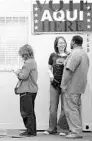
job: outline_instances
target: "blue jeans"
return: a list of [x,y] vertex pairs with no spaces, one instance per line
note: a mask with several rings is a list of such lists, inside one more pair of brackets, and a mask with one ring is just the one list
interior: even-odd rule
[[[61,89],[59,88],[55,89],[51,84],[50,86],[50,106],[49,111],[50,109],[49,124],[49,129],[47,130],[52,131],[59,131],[60,133],[60,130],[68,130],[69,129],[66,119],[64,112],[63,96],[63,94],[61,93]],[[61,97],[61,111],[60,116],[58,122],[57,119],[57,114],[59,102],[59,98]]]
[[20,112],[23,119],[24,124],[27,129],[27,130],[29,133],[34,134],[36,133],[36,118],[34,109],[35,103],[35,99],[37,94],[35,93],[29,93],[28,92],[20,94]]

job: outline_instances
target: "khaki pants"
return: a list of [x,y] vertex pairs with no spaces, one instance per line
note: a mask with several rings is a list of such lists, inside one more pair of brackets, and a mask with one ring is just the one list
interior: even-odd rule
[[69,127],[72,132],[80,133],[82,130],[82,122],[80,109],[81,105],[81,94],[73,94],[75,93],[71,94],[66,93],[65,95],[64,93],[64,109],[66,117]]

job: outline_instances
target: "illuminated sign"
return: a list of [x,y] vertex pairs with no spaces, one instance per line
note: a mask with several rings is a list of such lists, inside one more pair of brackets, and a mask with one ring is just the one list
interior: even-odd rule
[[73,3],[73,1],[71,1],[68,3],[63,3],[65,2],[60,0],[58,3],[53,3],[53,1],[51,0],[47,3],[42,3],[38,0],[33,5],[33,23],[34,27],[33,32],[36,33],[52,33],[69,32],[83,32],[88,31],[88,32],[92,31],[92,3],[85,3],[82,1],[79,2],[81,3]]

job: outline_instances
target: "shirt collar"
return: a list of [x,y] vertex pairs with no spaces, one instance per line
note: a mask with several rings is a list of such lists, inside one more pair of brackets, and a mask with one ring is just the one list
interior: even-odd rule
[[73,49],[83,49],[83,47],[82,46],[78,46]]
[[31,58],[26,60],[25,59],[24,63],[28,63],[33,59]]

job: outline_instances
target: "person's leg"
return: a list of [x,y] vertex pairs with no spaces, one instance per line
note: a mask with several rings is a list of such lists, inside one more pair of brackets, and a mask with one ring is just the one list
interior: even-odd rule
[[27,132],[31,135],[37,134],[36,133],[36,120],[34,110],[34,102],[36,95],[37,94],[26,93],[26,95],[20,97],[20,107],[21,115],[23,119],[25,127],[27,128]]
[[[82,130],[82,122],[80,113],[79,109],[80,109],[81,94],[65,94],[64,97],[64,107],[65,113],[69,127],[72,133],[79,134],[80,134],[80,133]],[[73,137],[71,135],[68,136]],[[73,136],[75,136],[74,134]]]
[[55,89],[51,84],[50,89],[50,106],[49,111],[50,109],[49,123],[49,127],[48,131],[51,132],[57,132],[57,112],[59,101],[59,96],[58,89]]
[[28,119],[26,127],[27,125],[27,131],[31,134],[36,134],[36,118],[34,109],[35,103],[36,94],[31,94],[33,93],[29,94],[29,105],[32,101],[32,103],[29,108]]
[[25,101],[26,93],[22,93],[21,95],[20,93],[20,113],[22,117],[23,121],[23,122],[26,128],[28,127],[26,127],[27,121],[27,114],[25,110],[24,109],[24,101],[23,103],[24,99]]
[[[60,97],[61,95],[60,99],[61,97],[61,104],[60,102],[61,106],[61,111],[58,122],[57,127],[58,132],[60,133],[65,133],[65,134],[69,132],[69,128],[66,118],[64,110],[64,106],[63,95],[65,94],[61,93]],[[62,134],[62,135],[63,135],[64,134]]]
[[35,108],[35,102],[36,94],[33,94],[32,99],[33,107],[33,111],[34,123],[34,131],[36,134],[36,121]]

